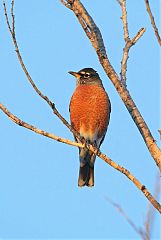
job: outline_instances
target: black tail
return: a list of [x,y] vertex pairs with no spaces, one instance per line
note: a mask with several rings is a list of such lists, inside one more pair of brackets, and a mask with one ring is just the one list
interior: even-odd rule
[[86,185],[86,186],[90,187],[94,186],[94,167],[95,166],[91,167],[88,162],[83,166],[80,166],[79,172],[78,185],[79,186],[81,187]]

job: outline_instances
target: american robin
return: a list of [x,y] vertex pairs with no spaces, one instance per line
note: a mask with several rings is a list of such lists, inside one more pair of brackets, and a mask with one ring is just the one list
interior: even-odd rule
[[[70,113],[71,124],[74,129],[79,132],[81,136],[85,138],[88,143],[92,144],[98,148],[99,148],[104,139],[106,133],[110,118],[111,106],[109,98],[104,88],[101,80],[98,74],[94,69],[90,68],[84,68],[78,72],[74,72],[70,71],[69,73],[75,76],[77,81],[76,88],[72,96],[69,109]],[[86,148],[79,148],[79,155],[80,165],[78,182],[78,186],[82,187],[86,185],[91,187],[94,186],[94,166],[96,155],[90,151]],[[75,137],[76,142],[80,141]]]

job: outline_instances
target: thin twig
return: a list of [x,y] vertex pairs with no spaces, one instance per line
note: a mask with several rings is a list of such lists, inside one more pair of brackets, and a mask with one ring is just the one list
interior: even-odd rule
[[48,137],[60,142],[61,142],[75,146],[80,147],[86,147],[91,151],[94,153],[112,167],[122,173],[134,183],[136,187],[142,191],[142,192],[155,208],[161,213],[161,206],[155,199],[144,185],[141,184],[138,179],[133,176],[129,171],[115,162],[109,158],[98,149],[92,145],[91,144],[83,143],[79,143],[73,142],[69,140],[64,138],[58,137],[54,135],[39,129],[21,120],[10,112],[9,112],[7,108],[5,107],[0,103],[0,109],[14,122],[20,126],[24,127],[46,137]]
[[145,234],[141,231],[142,230],[135,225],[135,224],[126,213],[121,206],[107,197],[104,198],[120,213],[125,219],[133,229],[141,238],[145,240],[144,235]]
[[89,27],[83,19],[81,15],[80,17],[79,13],[77,16],[81,25],[86,33],[89,39],[93,42],[94,42],[94,40],[91,32]]
[[[138,228],[136,225],[130,218],[119,204],[113,201],[107,197],[104,198],[121,214],[130,225],[137,234],[144,240],[149,240],[151,239],[152,225],[152,224],[154,220],[154,214],[155,214],[154,210],[151,205],[148,205],[148,207],[147,214],[145,219],[144,228]],[[160,194],[161,187],[160,182],[160,176],[158,173],[156,179],[154,195],[156,199],[158,199]]]
[[14,0],[12,0],[11,7],[11,15],[13,20],[12,23],[12,32],[14,35],[15,29],[15,22],[14,9]]
[[122,19],[123,23],[124,35],[124,39],[126,43],[130,40],[129,37],[129,33],[128,26],[127,17],[126,4],[126,0],[122,0],[122,6],[121,4],[122,8]]
[[126,79],[127,65],[127,61],[129,57],[129,51],[131,47],[135,44],[144,33],[145,32],[145,28],[141,28],[133,39],[131,40],[129,36],[128,23],[127,18],[126,1],[127,0],[122,0],[121,9],[122,7],[122,19],[124,34],[125,46],[123,50],[123,54],[121,64],[121,81],[125,87],[127,86],[126,83]]
[[5,2],[3,2],[4,10],[5,15],[8,28],[12,38],[18,58],[20,64],[28,80],[32,86],[33,88],[40,97],[45,100],[53,111],[56,116],[60,119],[77,138],[82,140],[83,139],[78,132],[75,131],[72,127],[59,112],[56,108],[54,103],[46,96],[40,91],[34,82],[26,67],[24,63],[21,55],[19,49],[16,38],[15,30],[15,26],[14,9],[14,0],[12,0],[11,12],[12,22],[12,30],[9,21],[6,7]]
[[[151,239],[152,230],[154,221],[155,212],[154,211],[154,207],[153,209],[150,203],[148,206],[148,207],[146,216],[144,224],[144,232],[147,239]],[[155,185],[154,194],[155,199],[159,199],[160,191],[161,191],[161,187],[160,174],[158,173],[156,177]]]
[[117,0],[117,2],[118,2],[121,7],[122,5],[122,0]]
[[132,45],[133,45],[142,37],[146,30],[145,28],[141,28],[138,32],[133,38],[132,40],[131,38]]
[[10,33],[12,34],[12,29],[11,29],[8,17],[7,12],[5,1],[3,1],[4,11],[5,16],[6,18],[6,22]]
[[81,143],[74,142],[68,139],[57,136],[53,134],[47,132],[27,123],[28,122],[23,121],[11,113],[5,106],[0,103],[0,109],[14,122],[18,125],[28,129],[36,133],[44,136],[50,138],[59,142],[65,143],[73,146],[80,147],[84,147],[85,145]]
[[[87,147],[87,148],[98,156],[111,166],[122,173],[134,183],[143,193],[146,197],[159,212],[161,212],[161,208],[160,204],[156,201],[144,185],[143,185],[126,169],[116,163],[109,158],[105,155],[101,153],[98,149],[93,146],[86,143],[85,144],[85,145],[82,144],[82,148],[83,146]],[[49,105],[53,110],[55,114],[59,116],[59,112],[55,113],[55,108],[52,102],[45,96],[41,93],[34,83],[25,66],[23,62],[20,54],[15,36],[14,27],[12,33],[8,19],[5,3],[4,4],[4,10],[8,27],[11,33],[18,57],[22,67],[29,81],[35,90]],[[97,53],[104,57],[105,58],[106,57],[106,53],[103,42],[102,38],[101,33],[97,34],[98,33],[93,30],[99,30],[94,23],[94,26],[93,24],[94,29],[93,29],[91,24],[90,23],[91,19],[89,15],[83,14],[82,15],[79,13],[86,24],[86,25],[90,27],[92,35],[95,40],[94,45],[96,44],[97,49]],[[68,124],[60,114],[60,118],[63,122],[78,138],[81,141],[80,135]],[[3,106],[1,104],[1,108],[15,123],[15,116],[12,116],[12,114],[8,115]],[[18,124],[24,127],[25,127],[25,124],[21,124],[23,123],[19,118],[17,124]],[[30,125],[31,127],[28,126],[27,128],[34,131],[35,130],[31,128],[34,127]],[[80,2],[75,0],[73,3],[73,6],[76,2],[78,3]],[[76,7],[75,6],[71,8],[76,10],[78,10],[74,8]],[[12,21],[14,21],[14,19],[12,16]],[[71,1],[68,0],[70,3]],[[88,20],[90,21],[85,21]]]
[[151,24],[154,30],[154,32],[159,44],[161,45],[161,39],[159,34],[158,29],[156,26],[156,24],[151,10],[150,5],[148,0],[144,0],[146,7],[148,13],[151,21]]
[[132,46],[130,41],[129,34],[127,18],[126,1],[127,0],[122,0],[121,9],[122,7],[122,18],[121,18],[122,20],[124,33],[125,47],[123,50],[123,55],[121,63],[121,81],[126,88],[126,78],[127,64],[128,56],[131,45]]
[[[79,0],[74,0],[72,6],[72,10],[78,19],[81,25],[80,18],[81,16],[83,20],[90,29],[92,36],[92,40],[88,35],[86,29],[83,28],[88,37],[92,44],[98,56],[100,63],[104,69],[107,75],[115,87],[117,91],[124,103],[131,116],[140,132],[146,144],[148,149],[156,164],[160,170],[161,172],[161,151],[159,147],[157,145],[154,138],[151,133],[150,130],[147,125],[139,111],[131,96],[129,92],[122,83],[119,78],[116,72],[112,66],[108,58],[102,37],[101,33],[99,29],[83,5]],[[69,0],[66,1],[69,2]]]
[[131,41],[131,39],[129,39],[126,43],[125,48],[123,50],[123,55],[121,63],[121,81],[126,88],[126,77],[127,65],[127,61],[129,57],[129,53],[130,49],[139,39],[144,33],[145,32],[145,28],[141,28],[138,32]]
[[160,135],[160,140],[161,138],[161,130],[158,130],[158,131]]

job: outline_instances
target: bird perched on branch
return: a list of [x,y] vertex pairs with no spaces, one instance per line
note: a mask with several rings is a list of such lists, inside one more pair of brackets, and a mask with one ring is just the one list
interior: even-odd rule
[[[101,80],[98,74],[94,69],[90,68],[85,68],[77,72],[70,71],[69,73],[76,77],[77,82],[76,84],[76,88],[72,96],[69,109],[70,113],[71,124],[74,129],[83,137],[84,137],[87,142],[94,145],[95,147],[99,148],[104,139],[107,129],[109,122],[111,109],[111,105],[107,94],[104,88]],[[86,185],[91,187],[94,186],[94,166],[96,155],[86,148],[79,148],[79,155],[80,165],[78,182],[78,186],[82,187]],[[80,141],[75,137],[76,142]]]

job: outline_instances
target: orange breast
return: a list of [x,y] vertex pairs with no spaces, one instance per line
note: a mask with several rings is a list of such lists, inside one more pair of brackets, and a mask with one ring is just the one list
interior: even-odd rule
[[105,133],[109,122],[110,114],[110,102],[107,94],[101,86],[97,85],[78,85],[71,99],[70,106],[70,114],[71,122],[76,131],[77,131],[83,136],[90,139],[91,138],[95,135],[97,135],[97,138],[101,138]]

